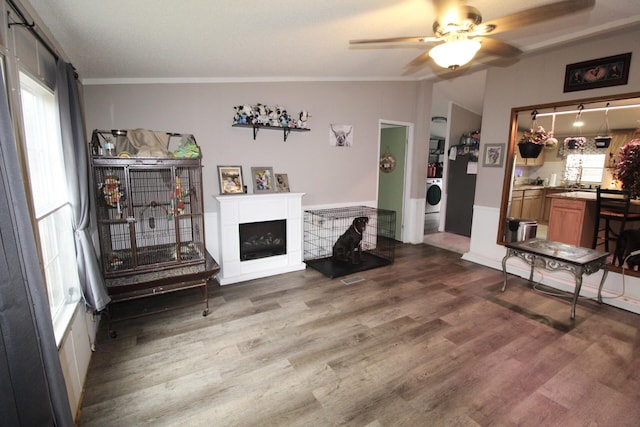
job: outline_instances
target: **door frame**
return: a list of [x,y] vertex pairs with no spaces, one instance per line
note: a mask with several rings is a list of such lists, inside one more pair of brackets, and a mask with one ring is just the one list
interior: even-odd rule
[[401,220],[401,232],[402,242],[408,242],[412,241],[411,232],[414,226],[408,226],[412,217],[410,210],[411,178],[413,169],[412,164],[409,160],[413,157],[414,143],[414,133],[415,125],[414,123],[391,120],[379,119],[377,149],[378,151],[376,169],[376,207],[379,199],[379,178],[380,173],[379,160],[382,154],[381,149],[382,130],[384,125],[389,125],[406,128],[405,155],[405,171],[403,179],[402,218],[396,218],[396,220]]

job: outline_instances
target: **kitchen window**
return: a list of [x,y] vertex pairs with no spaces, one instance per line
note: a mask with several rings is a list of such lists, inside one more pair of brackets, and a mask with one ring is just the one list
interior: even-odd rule
[[565,168],[565,180],[572,182],[576,182],[601,183],[603,177],[605,160],[605,154],[569,154],[566,159]]
[[80,297],[80,291],[72,226],[70,203],[68,197],[58,111],[54,93],[44,85],[21,71],[20,79],[22,115],[23,119],[30,192],[37,228],[37,237],[42,269],[44,273],[48,300],[57,340],[59,342]]

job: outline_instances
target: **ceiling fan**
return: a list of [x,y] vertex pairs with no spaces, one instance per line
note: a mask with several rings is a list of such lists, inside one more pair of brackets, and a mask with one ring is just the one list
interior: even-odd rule
[[350,40],[351,45],[395,43],[406,43],[423,45],[436,44],[433,48],[417,57],[407,65],[412,68],[421,66],[431,58],[441,67],[454,70],[470,62],[477,53],[504,58],[515,58],[523,52],[519,49],[507,43],[487,36],[514,29],[546,21],[557,17],[571,14],[592,7],[596,0],[565,0],[524,10],[483,24],[480,11],[474,7],[466,4],[466,0],[433,0],[436,17],[433,27],[433,35],[374,39]]

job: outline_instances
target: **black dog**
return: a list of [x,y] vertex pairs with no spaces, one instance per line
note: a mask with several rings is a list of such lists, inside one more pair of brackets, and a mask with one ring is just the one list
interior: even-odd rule
[[356,217],[353,221],[349,228],[338,238],[333,247],[333,259],[343,262],[348,262],[352,264],[359,264],[361,261],[362,245],[361,247],[362,235],[368,223],[369,219],[368,217]]
[[618,261],[618,266],[622,266],[626,258],[628,257],[627,262],[627,267],[633,270],[637,269],[640,264],[640,255],[629,256],[632,252],[640,250],[640,230],[634,229],[627,229],[629,230],[624,230],[618,238],[616,243],[616,247],[613,260],[613,265]]

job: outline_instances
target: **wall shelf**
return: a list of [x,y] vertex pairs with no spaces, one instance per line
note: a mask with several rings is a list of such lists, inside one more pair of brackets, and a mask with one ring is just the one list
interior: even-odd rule
[[272,126],[257,125],[247,124],[233,124],[232,127],[249,128],[253,128],[253,139],[255,140],[259,129],[263,129],[274,130],[283,132],[283,138],[286,143],[288,136],[291,132],[306,132],[311,130],[307,128],[295,128]]

